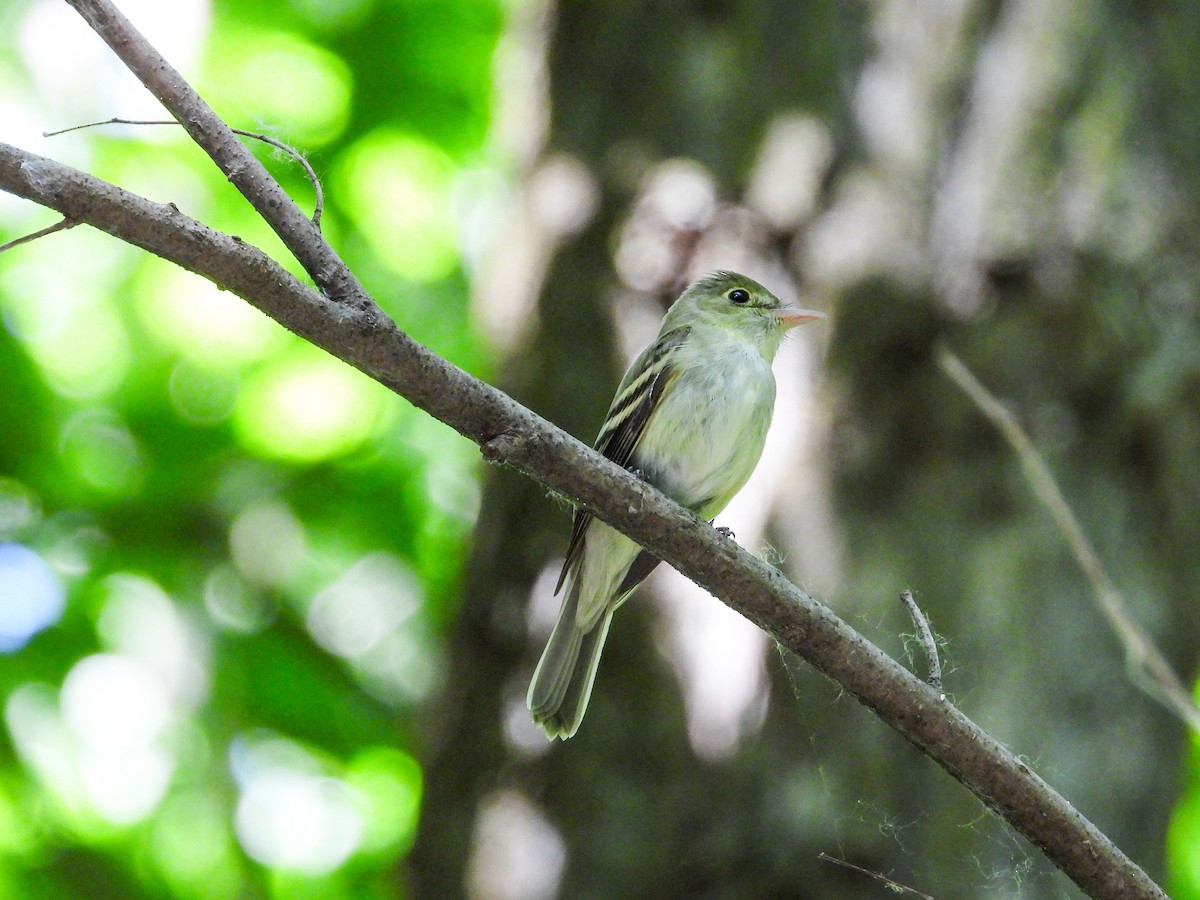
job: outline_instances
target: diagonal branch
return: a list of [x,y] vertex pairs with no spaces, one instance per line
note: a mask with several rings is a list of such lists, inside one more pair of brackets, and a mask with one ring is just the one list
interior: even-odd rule
[[281,237],[322,291],[309,289],[256,249],[187,218],[170,206],[158,205],[46,159],[0,144],[0,187],[172,260],[237,293],[294,332],[368,374],[477,443],[488,460],[513,467],[566,496],[631,537],[718,597],[842,686],[1009,821],[1091,896],[1103,898],[1163,898],[1163,892],[1094,826],[1026,766],[931,689],[779,573],[713,530],[708,524],[528,410],[414,342],[381,312],[312,224],[206,104],[106,0],[68,0],[190,132]]
[[305,215],[259,161],[168,61],[143,37],[110,0],[67,0],[128,68],[167,109],[273,229],[323,292],[345,303],[360,306],[374,305],[362,285],[323,237],[317,225]]

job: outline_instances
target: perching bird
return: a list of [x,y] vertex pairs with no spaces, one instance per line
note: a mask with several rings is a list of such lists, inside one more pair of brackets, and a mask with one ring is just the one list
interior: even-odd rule
[[[636,472],[667,495],[708,521],[717,515],[745,483],[758,463],[772,416],[776,390],[771,364],[786,330],[824,314],[788,307],[757,282],[733,272],[717,271],[691,284],[667,311],[657,339],[639,355],[623,377],[594,446],[613,462]],[[556,592],[568,584],[557,621],[531,681],[527,701],[533,720],[552,738],[569,738],[577,731],[586,709],[612,615],[660,561],[616,530],[579,509]]]

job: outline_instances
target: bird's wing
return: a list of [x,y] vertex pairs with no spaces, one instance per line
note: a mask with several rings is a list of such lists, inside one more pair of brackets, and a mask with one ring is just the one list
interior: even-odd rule
[[[676,349],[687,339],[690,329],[685,327],[663,334],[641,354],[622,379],[594,446],[602,455],[623,467],[629,467],[632,456],[664,394],[678,374]],[[555,591],[560,590],[568,574],[578,563],[583,550],[583,538],[592,519],[591,514],[579,508],[575,514],[572,533],[565,560]],[[650,564],[642,575],[642,579],[654,567]]]

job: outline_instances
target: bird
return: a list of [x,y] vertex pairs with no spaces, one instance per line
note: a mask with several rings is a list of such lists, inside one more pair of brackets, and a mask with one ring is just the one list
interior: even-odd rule
[[[636,358],[622,378],[593,447],[710,523],[745,484],[759,461],[773,413],[776,387],[771,364],[788,328],[825,316],[821,312],[788,306],[759,283],[743,275],[725,270],[710,272],[689,285],[667,311],[656,339]],[[526,700],[533,720],[551,739],[568,739],[576,733],[585,714],[612,616],[660,561],[647,550],[582,509],[576,509],[566,557],[555,590],[556,596],[566,586],[558,617],[531,680]]]

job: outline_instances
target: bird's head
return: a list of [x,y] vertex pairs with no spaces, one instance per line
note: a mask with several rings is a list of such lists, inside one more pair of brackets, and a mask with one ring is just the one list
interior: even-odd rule
[[664,329],[694,325],[698,323],[720,327],[751,337],[774,338],[778,340],[787,329],[825,316],[821,312],[789,306],[760,284],[744,275],[728,271],[714,271],[692,283],[672,306],[664,320]]

